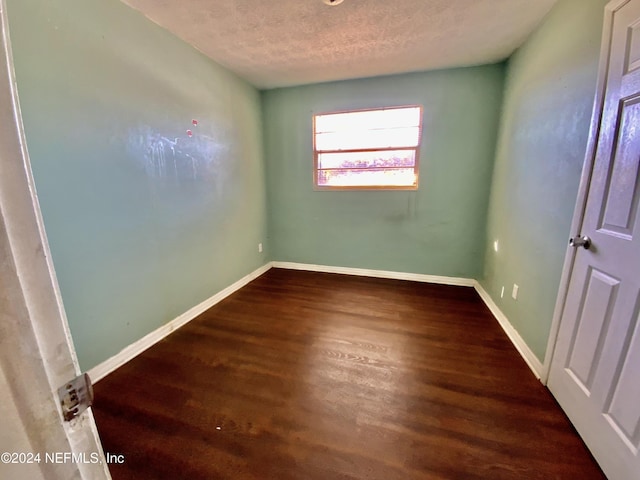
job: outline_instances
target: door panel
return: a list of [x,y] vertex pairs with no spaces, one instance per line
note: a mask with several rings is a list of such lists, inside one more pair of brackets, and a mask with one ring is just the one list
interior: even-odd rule
[[640,157],[636,154],[639,150],[640,136],[636,131],[640,124],[640,96],[622,102],[621,125],[614,154],[610,167],[610,173],[605,187],[607,192],[603,210],[603,218],[600,229],[603,233],[622,234],[627,240],[631,239],[638,202],[638,196]]
[[575,334],[572,339],[567,370],[576,377],[575,381],[579,383],[587,395],[590,393],[592,381],[608,328],[615,296],[619,282],[615,279],[602,272],[589,268],[590,274],[586,281],[587,287],[583,298],[580,303],[580,311],[576,319],[576,325]]
[[[640,365],[640,344],[637,317],[632,330],[632,338],[629,348],[625,349],[622,358],[620,375],[615,376],[616,381],[612,382],[613,391],[610,404],[606,410],[608,415],[628,441],[637,449],[640,430],[640,383],[636,366]],[[637,401],[627,401],[633,398]]]
[[628,43],[629,47],[627,53],[625,73],[629,73],[636,69],[640,68],[640,22],[639,22],[629,27],[628,32]]
[[600,129],[580,235],[591,237],[592,244],[589,249],[580,248],[576,251],[549,378],[549,387],[581,435],[610,480],[640,479],[640,331],[638,316],[640,312],[640,215],[638,207],[640,189],[640,0],[618,1],[613,7],[610,50],[606,53],[609,59]]

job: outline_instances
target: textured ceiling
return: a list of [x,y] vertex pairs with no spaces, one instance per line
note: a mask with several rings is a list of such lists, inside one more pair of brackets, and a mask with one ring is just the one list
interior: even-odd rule
[[519,47],[557,0],[346,0],[339,6],[327,6],[319,0],[123,0],[128,4],[215,60],[261,89],[326,81],[496,62],[506,58]]

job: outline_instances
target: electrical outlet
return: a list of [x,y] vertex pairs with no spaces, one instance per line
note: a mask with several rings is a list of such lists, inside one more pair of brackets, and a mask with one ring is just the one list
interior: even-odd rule
[[519,289],[519,286],[516,284],[513,285],[512,294],[512,298],[515,300],[517,300],[518,293]]
[[262,243],[258,243],[258,252],[261,253],[263,252],[263,245]]
[[502,286],[501,291],[500,298],[503,298],[504,296],[504,286]]

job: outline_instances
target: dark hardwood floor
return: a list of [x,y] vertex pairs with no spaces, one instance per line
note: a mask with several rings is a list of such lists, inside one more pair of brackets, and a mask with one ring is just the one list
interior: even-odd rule
[[473,289],[390,280],[272,269],[95,385],[95,415],[105,452],[125,455],[124,465],[111,464],[113,479],[296,479],[340,480],[449,479],[600,479],[605,478],[549,392],[537,381]]

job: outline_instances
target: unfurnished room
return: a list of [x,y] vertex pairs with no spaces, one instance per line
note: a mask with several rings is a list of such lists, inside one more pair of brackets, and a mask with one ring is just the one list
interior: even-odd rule
[[640,480],[640,0],[163,0],[0,0],[0,479],[227,479],[232,480],[579,479]]

